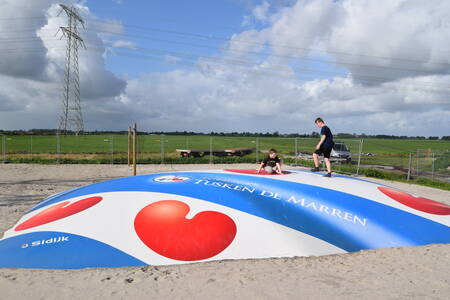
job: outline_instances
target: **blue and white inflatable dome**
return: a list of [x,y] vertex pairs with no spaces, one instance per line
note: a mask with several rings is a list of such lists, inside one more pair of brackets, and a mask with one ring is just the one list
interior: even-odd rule
[[212,170],[163,173],[115,179],[82,187],[51,196],[33,208],[5,233],[0,242],[0,268],[42,268],[67,269],[71,268],[164,265],[211,260],[325,255],[388,247],[424,245],[434,243],[450,243],[450,206],[371,182],[344,176],[324,177],[320,174],[303,171],[290,171],[280,175],[258,174],[253,170]]

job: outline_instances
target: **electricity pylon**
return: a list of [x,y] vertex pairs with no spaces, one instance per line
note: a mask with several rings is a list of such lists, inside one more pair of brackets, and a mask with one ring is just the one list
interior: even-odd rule
[[64,77],[63,88],[62,109],[59,122],[58,133],[65,135],[70,130],[74,131],[76,135],[84,131],[84,127],[80,99],[79,67],[78,64],[78,49],[80,45],[84,48],[86,48],[83,40],[80,36],[78,30],[78,23],[81,23],[84,29],[84,21],[78,14],[76,8],[73,6],[69,7],[60,3],[61,10],[59,14],[63,11],[65,11],[68,17],[68,27],[62,27],[57,31],[61,30],[63,35],[67,39],[66,52],[65,75]]

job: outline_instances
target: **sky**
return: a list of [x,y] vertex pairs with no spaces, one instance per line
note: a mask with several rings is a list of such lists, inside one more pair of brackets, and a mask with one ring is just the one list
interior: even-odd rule
[[315,117],[322,117],[334,133],[381,134],[415,136],[450,136],[450,0],[273,0],[203,0],[189,1],[155,0],[151,1],[117,0],[52,1],[0,0],[0,130],[57,128],[60,117],[67,42],[59,28],[67,25],[68,19],[58,4],[73,5],[86,23],[77,29],[87,48],[79,47],[79,67],[81,104],[85,130],[125,130],[135,121],[141,131],[251,132],[310,133],[318,130],[314,125]]

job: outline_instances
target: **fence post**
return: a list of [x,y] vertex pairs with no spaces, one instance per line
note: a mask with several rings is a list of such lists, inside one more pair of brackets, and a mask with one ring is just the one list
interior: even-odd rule
[[407,181],[411,180],[410,179],[411,172],[412,158],[412,152],[409,152],[409,159],[408,168]]
[[113,144],[113,135],[111,135],[110,138],[110,149],[111,159],[110,163],[113,164],[114,164],[114,159]]
[[434,158],[435,158],[434,151],[432,151],[432,180],[434,180],[434,167],[435,163]]
[[58,131],[57,133],[56,138],[57,145],[56,146],[56,150],[57,162],[59,165],[60,161],[60,136]]
[[416,176],[419,177],[419,149],[417,149],[416,152],[416,161],[417,165],[416,172]]
[[127,159],[128,167],[130,166],[131,156],[131,126],[128,127],[127,145]]
[[30,135],[30,156],[31,160],[33,156],[33,137],[34,136]]
[[298,139],[299,138],[295,137],[295,165],[298,166]]
[[255,152],[255,156],[256,164],[260,163],[259,162],[259,139],[257,136],[255,139],[255,148],[256,148]]
[[2,151],[3,163],[6,163],[6,135],[2,135]]
[[139,160],[143,157],[143,153],[144,135],[140,134],[142,135],[137,135],[137,160]]
[[209,153],[210,151],[209,156],[209,164],[212,164],[212,144],[213,144],[212,140],[212,136],[210,136],[210,147],[209,151],[210,149]]
[[363,139],[360,140],[359,149],[358,162],[356,175],[359,175],[360,164],[362,151],[363,143]]
[[161,155],[161,164],[164,164],[165,154],[164,143],[165,145],[165,135],[163,134],[160,135],[160,139]]
[[136,157],[136,143],[137,125],[138,124],[134,123],[133,128],[133,176],[136,176]]

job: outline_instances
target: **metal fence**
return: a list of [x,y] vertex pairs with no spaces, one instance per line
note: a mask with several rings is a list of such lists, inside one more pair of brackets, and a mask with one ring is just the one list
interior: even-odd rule
[[450,150],[430,150],[418,149],[414,152],[410,153],[409,164],[410,164],[409,171],[409,176],[424,177],[450,182]]
[[[238,162],[257,163],[261,161],[268,150],[272,148],[276,148],[286,164],[295,165],[312,166],[312,153],[319,138],[281,137],[273,137],[253,136],[243,137],[192,135],[194,136],[182,136],[147,134],[140,134],[137,140],[137,163],[185,163],[187,158],[182,158],[180,150],[202,150],[201,158],[195,159],[190,158],[189,162],[195,163]],[[368,167],[405,175],[408,178],[424,177],[449,182],[450,174],[449,164],[450,156],[450,141],[408,140],[385,140],[369,139],[335,139],[336,142],[344,142],[351,155],[351,159],[333,158],[333,170],[344,173],[361,174]],[[50,136],[1,136],[1,159],[2,163],[13,162],[41,162],[68,163],[72,162],[127,163],[128,139],[126,134],[112,134],[110,135]],[[218,150],[242,148],[252,149],[251,153],[234,159],[224,160],[219,154]]]

